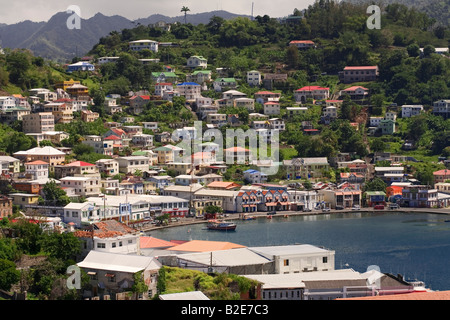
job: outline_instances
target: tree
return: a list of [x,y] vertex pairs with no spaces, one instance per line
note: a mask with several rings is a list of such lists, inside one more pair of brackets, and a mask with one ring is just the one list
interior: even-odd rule
[[209,214],[223,213],[221,212],[223,212],[222,208],[217,206],[211,205],[206,207],[205,208],[205,212]]
[[148,287],[145,283],[142,270],[141,271],[134,274],[133,277],[134,282],[132,286],[132,292],[136,293],[137,294],[143,294],[143,293],[148,291]]
[[14,262],[3,259],[0,259],[0,289],[4,290],[9,291],[12,285],[16,283],[20,280],[20,272],[17,270]]
[[61,206],[65,206],[69,203],[71,202],[65,191],[58,186],[55,181],[54,182],[53,180],[46,183],[43,188],[43,193],[45,200],[45,202],[51,205]]
[[43,239],[41,241],[41,246],[42,250],[48,253],[52,257],[66,261],[70,259],[75,259],[76,255],[80,253],[81,249],[81,244],[80,240],[71,233],[65,233],[53,232],[48,234],[47,233],[43,235]]
[[185,25],[187,22],[187,12],[191,10],[187,7],[185,6],[183,6],[181,10],[181,12],[184,12]]
[[166,270],[164,266],[162,266],[159,271],[157,283],[157,293],[160,294],[164,293],[166,290],[167,283],[166,282]]
[[364,192],[369,191],[385,191],[387,186],[385,182],[381,179],[379,178],[375,178],[370,181],[367,181],[364,186]]

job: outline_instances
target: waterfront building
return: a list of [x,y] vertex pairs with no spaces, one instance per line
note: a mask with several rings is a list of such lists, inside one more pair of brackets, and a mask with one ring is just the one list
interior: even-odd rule
[[438,193],[437,189],[433,189],[429,186],[423,185],[409,185],[403,187],[402,194],[402,201],[401,199],[402,206],[409,207],[413,207],[430,208],[438,205]]

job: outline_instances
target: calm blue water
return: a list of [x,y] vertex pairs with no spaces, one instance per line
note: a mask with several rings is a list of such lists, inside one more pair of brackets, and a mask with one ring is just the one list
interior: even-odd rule
[[435,290],[450,290],[450,222],[444,222],[450,218],[444,215],[411,213],[355,213],[334,213],[330,215],[283,217],[275,217],[271,220],[261,218],[251,221],[237,221],[238,226],[235,232],[208,231],[203,224],[157,230],[148,233],[154,237],[166,240],[202,240],[227,241],[248,246],[265,246],[276,245],[309,244],[320,246],[335,251],[335,269],[350,268],[360,272],[365,272],[370,265],[378,265],[382,272],[399,273],[408,279],[416,279],[424,281],[428,288]]

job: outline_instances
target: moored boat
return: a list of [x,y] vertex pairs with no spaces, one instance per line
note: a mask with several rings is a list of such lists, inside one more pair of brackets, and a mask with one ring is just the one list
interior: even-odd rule
[[208,229],[210,230],[229,231],[233,231],[235,230],[237,226],[236,224],[232,222],[228,222],[219,220],[209,220],[207,226]]

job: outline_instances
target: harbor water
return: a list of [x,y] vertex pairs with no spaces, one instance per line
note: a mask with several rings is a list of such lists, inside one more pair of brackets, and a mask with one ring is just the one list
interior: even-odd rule
[[268,246],[302,244],[309,244],[335,251],[335,269],[350,268],[364,273],[370,265],[377,265],[383,273],[401,274],[407,280],[423,280],[427,287],[433,290],[450,290],[450,270],[448,266],[450,262],[450,217],[446,215],[418,213],[405,213],[401,212],[387,213],[379,212],[370,213],[351,212],[287,217],[276,215],[272,219],[260,218],[248,221],[235,221],[237,225],[236,231],[216,231],[206,230],[204,224],[198,224],[155,230],[146,234],[165,240],[199,240],[226,241],[248,246]]

